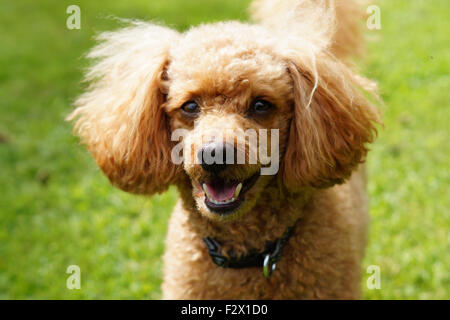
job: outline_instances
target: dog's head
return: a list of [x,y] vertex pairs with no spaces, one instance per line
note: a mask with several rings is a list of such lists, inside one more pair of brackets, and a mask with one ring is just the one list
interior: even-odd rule
[[305,39],[296,38],[281,38],[260,26],[231,22],[200,26],[182,34],[163,27],[141,23],[131,28],[102,35],[103,42],[89,55],[100,60],[92,67],[87,79],[93,81],[90,89],[77,100],[77,108],[71,116],[78,118],[76,128],[101,168],[115,185],[129,192],[148,194],[165,191],[169,185],[189,178],[194,202],[200,213],[213,220],[232,220],[250,211],[261,197],[267,184],[276,179],[286,191],[294,193],[306,188],[322,188],[343,182],[364,158],[367,151],[365,143],[372,142],[375,130],[376,112],[360,90],[371,90],[369,82],[353,74],[347,66],[339,61],[327,50]]

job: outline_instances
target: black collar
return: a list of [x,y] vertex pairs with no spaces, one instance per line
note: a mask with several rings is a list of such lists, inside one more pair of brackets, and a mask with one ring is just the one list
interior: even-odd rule
[[224,268],[232,268],[237,269],[253,267],[263,267],[263,272],[266,278],[270,277],[270,276],[275,269],[277,263],[281,258],[283,249],[293,232],[294,227],[289,227],[281,237],[272,242],[268,242],[264,251],[262,252],[251,252],[239,259],[233,256],[229,257],[220,254],[220,244],[216,239],[208,237],[203,238],[213,262],[217,265]]

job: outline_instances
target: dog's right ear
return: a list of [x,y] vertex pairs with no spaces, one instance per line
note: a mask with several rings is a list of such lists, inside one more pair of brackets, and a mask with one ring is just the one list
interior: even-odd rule
[[294,99],[293,104],[293,118],[291,122],[289,141],[285,154],[282,169],[285,186],[293,190],[305,186],[323,188],[342,183],[349,178],[354,169],[365,160],[368,149],[368,144],[374,141],[377,132],[376,124],[381,123],[378,109],[366,96],[372,94],[373,98],[377,98],[374,84],[368,80],[355,74],[343,63],[339,61],[332,55],[325,52],[314,56],[315,63],[310,62],[307,58],[294,55],[288,63],[288,69],[292,78]]
[[75,130],[95,158],[97,163],[113,184],[126,191],[143,194],[151,194],[165,191],[174,180],[178,169],[172,162],[170,156],[171,145],[166,116],[162,106],[165,101],[165,95],[162,89],[170,45],[177,41],[179,34],[171,29],[146,23],[136,23],[131,27],[113,32],[102,33],[99,38],[102,42],[89,53],[88,57],[97,59],[85,77],[91,83],[87,91],[77,99],[75,111],[68,117],[69,120],[76,119]]

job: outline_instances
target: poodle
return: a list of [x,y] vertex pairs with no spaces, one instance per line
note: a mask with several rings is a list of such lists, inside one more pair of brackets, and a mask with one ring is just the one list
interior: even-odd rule
[[251,5],[253,23],[225,22],[200,25],[182,33],[163,26],[136,21],[124,29],[99,35],[100,43],[87,55],[95,61],[85,76],[90,85],[78,99],[69,120],[76,119],[75,130],[112,184],[125,191],[148,196],[166,191],[171,184],[177,187],[179,198],[170,218],[164,257],[164,278],[162,289],[164,299],[356,299],[360,297],[361,263],[364,254],[368,221],[368,204],[364,163],[369,145],[376,136],[380,116],[374,102],[377,98],[375,83],[353,72],[349,59],[360,51],[361,40],[359,31],[362,15],[355,0],[255,0]]

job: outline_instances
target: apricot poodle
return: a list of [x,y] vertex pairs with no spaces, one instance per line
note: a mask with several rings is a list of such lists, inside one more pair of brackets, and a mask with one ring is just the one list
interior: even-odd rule
[[364,254],[368,221],[368,202],[365,189],[366,180],[363,166],[368,144],[374,140],[379,114],[371,100],[376,97],[376,84],[353,72],[348,58],[359,52],[361,40],[359,36],[362,14],[354,0],[257,0],[252,3],[251,10],[255,23],[228,22],[200,25],[183,33],[151,23],[135,22],[128,28],[99,35],[100,44],[88,54],[95,62],[85,77],[92,84],[76,102],[77,108],[68,119],[76,119],[75,129],[103,171],[114,185],[128,192],[147,195],[164,192],[172,184],[179,190],[179,200],[171,216],[164,258],[163,298],[168,299],[351,299],[360,297],[361,263]]

